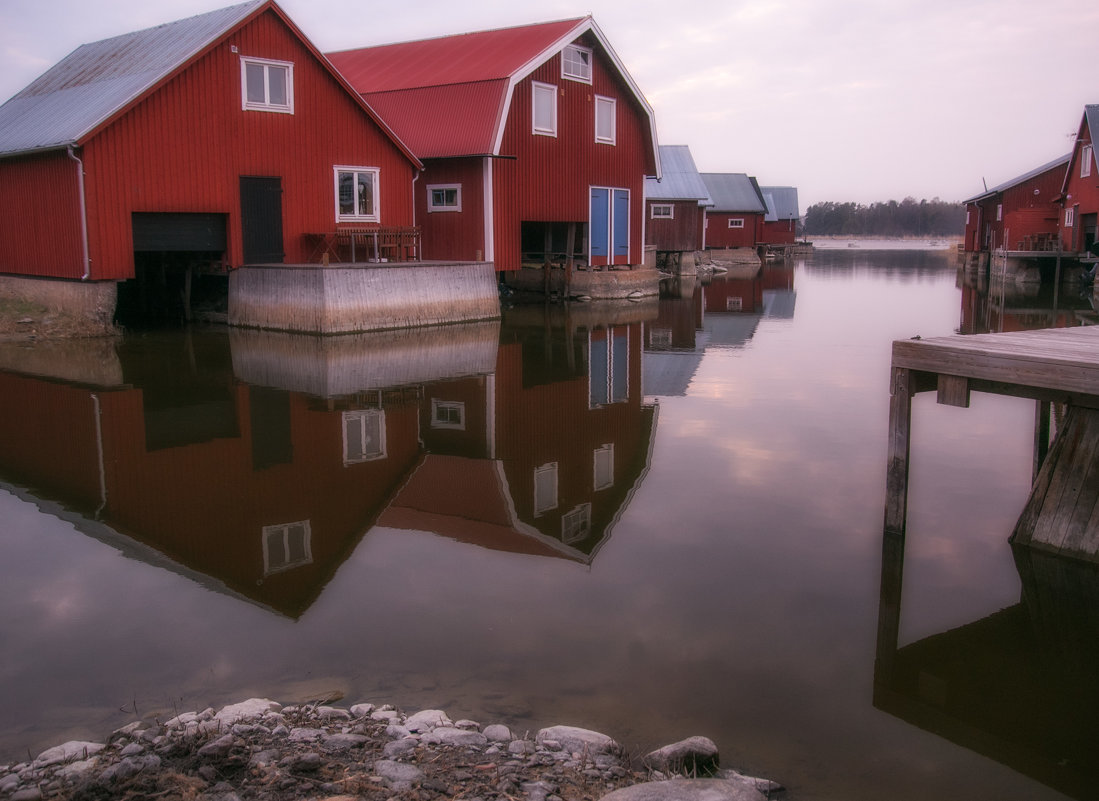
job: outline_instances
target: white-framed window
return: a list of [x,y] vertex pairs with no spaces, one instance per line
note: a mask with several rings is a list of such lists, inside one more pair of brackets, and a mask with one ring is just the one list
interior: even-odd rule
[[966,212],[965,225],[970,225],[971,219],[971,212],[972,211],[968,210]]
[[595,142],[600,143],[614,145],[616,141],[616,100],[613,98],[595,95]]
[[996,219],[998,221],[1002,221],[1003,209],[1003,204],[997,204]]
[[671,204],[652,204],[651,209],[651,219],[674,219],[674,206]]
[[386,454],[385,419],[384,409],[371,409],[342,412],[343,443],[344,447],[343,456],[345,466],[385,458]]
[[558,466],[556,462],[550,462],[534,469],[534,515],[538,516],[557,507],[558,503]]
[[1083,146],[1081,150],[1081,168],[1080,177],[1089,177],[1092,171],[1093,151],[1093,146],[1089,144]]
[[1074,226],[1074,208],[1070,208],[1065,210],[1064,222],[1065,227],[1069,228]]
[[670,347],[673,341],[672,330],[669,328],[662,328],[648,327],[649,337],[649,344],[653,347]]
[[378,222],[380,218],[379,213],[379,182],[380,172],[378,168],[366,167],[336,166],[334,172],[336,216],[337,222]]
[[262,530],[262,542],[265,576],[285,571],[300,566],[312,563],[311,546],[311,525],[309,519],[288,524],[265,526]]
[[432,398],[432,406],[431,427],[435,429],[446,429],[465,430],[465,402],[447,401]]
[[743,229],[745,224],[744,218],[730,218],[728,221],[728,228],[733,229]]
[[726,311],[743,311],[743,298],[739,297],[728,297],[726,300]]
[[593,53],[592,49],[576,45],[569,45],[564,48],[561,55],[562,69],[562,78],[579,81],[590,84],[592,80],[592,73],[591,69]]
[[554,85],[532,82],[532,122],[534,134],[552,136],[557,136],[557,89]]
[[461,184],[433,184],[427,186],[428,198],[428,212],[460,212],[462,208],[462,199]]
[[594,490],[598,491],[614,486],[614,443],[609,443],[593,450],[593,479]]
[[242,106],[243,110],[252,110],[293,114],[294,108],[293,63],[241,56]]
[[591,532],[591,503],[583,503],[563,515],[561,520],[562,532],[562,541],[566,544],[573,544],[587,539]]

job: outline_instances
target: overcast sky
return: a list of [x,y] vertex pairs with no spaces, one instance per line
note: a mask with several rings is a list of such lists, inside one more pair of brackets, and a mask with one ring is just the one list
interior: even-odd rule
[[[530,4],[508,0],[404,0],[390,4],[369,0],[281,0],[280,5],[319,49],[325,51],[592,14],[655,110],[661,144],[688,144],[701,172],[748,172],[765,185],[797,185],[802,214],[811,203],[829,200],[867,203],[902,198],[961,200],[1015,176],[1069,152],[1085,103],[1099,103],[1099,3],[1088,0],[841,0],[547,0]],[[232,0],[0,0],[0,101],[5,100],[81,44],[231,5]]]

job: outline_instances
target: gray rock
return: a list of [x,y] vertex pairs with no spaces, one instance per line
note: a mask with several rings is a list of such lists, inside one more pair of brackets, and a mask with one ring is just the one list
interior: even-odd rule
[[603,796],[601,801],[766,801],[766,797],[756,789],[730,781],[719,779],[674,779],[666,781],[643,783],[620,789]]
[[693,777],[711,777],[717,772],[719,765],[719,754],[717,746],[710,739],[700,736],[694,736],[651,752],[644,757],[643,764],[650,769],[660,771],[666,774],[683,774]]
[[318,770],[324,763],[323,758],[315,752],[307,752],[297,756],[292,763],[293,769],[304,772],[310,772]]
[[288,739],[292,742],[310,742],[318,740],[325,735],[323,730],[315,728],[307,728],[302,727],[293,729],[289,732]]
[[99,782],[106,784],[124,781],[145,770],[155,771],[161,767],[161,759],[155,755],[148,755],[143,757],[129,757],[105,769],[99,776]]
[[454,728],[480,731],[481,727],[478,722],[468,719],[461,719],[453,724]]
[[483,733],[449,727],[439,727],[422,736],[422,742],[465,747],[482,747],[487,744],[487,739]]
[[16,792],[11,796],[10,801],[40,801],[43,797],[42,791],[37,787],[31,787],[22,789]]
[[98,753],[106,747],[104,744],[84,741],[69,741],[61,745],[45,750],[35,759],[33,764],[35,768],[41,768],[56,764],[73,761],[77,759],[86,759],[90,756]]
[[407,727],[394,724],[392,724],[386,727],[386,735],[392,739],[401,739],[409,736],[411,733]]
[[387,760],[380,760],[374,764],[374,770],[385,782],[390,788],[399,791],[408,791],[414,783],[421,782],[425,775],[420,769],[408,764]]
[[231,734],[225,734],[225,735],[202,746],[198,751],[199,756],[210,759],[218,759],[227,756],[233,747],[235,742],[235,737]]
[[521,788],[529,801],[545,801],[550,794],[556,791],[557,788],[553,785],[543,781],[522,783]]
[[448,727],[453,725],[445,712],[440,710],[428,709],[416,713],[408,718],[405,722],[405,727],[411,732],[422,732],[429,731],[438,727]]
[[400,713],[395,710],[379,709],[370,714],[371,720],[384,721],[392,723],[400,718]]
[[549,743],[557,743],[561,749],[574,753],[579,752],[590,756],[602,753],[612,753],[617,754],[621,752],[621,746],[614,740],[605,734],[581,728],[568,726],[556,726],[541,729],[536,736],[536,742],[552,750],[556,750]]
[[527,740],[513,740],[508,746],[508,753],[515,755],[526,755],[533,754],[537,751],[535,744]]
[[784,786],[771,780],[763,778],[747,776],[731,769],[725,769],[718,772],[717,777],[723,779],[737,783],[744,784],[753,787],[769,798],[773,795],[785,790]]
[[126,757],[139,755],[145,752],[145,748],[139,744],[135,743],[131,743],[124,747],[120,752],[123,757]]
[[254,698],[239,703],[226,706],[216,713],[213,719],[219,722],[222,726],[227,728],[242,720],[249,720],[259,718],[269,712],[279,712],[282,708],[281,704],[267,699]]
[[352,734],[336,734],[323,738],[322,745],[327,751],[349,751],[354,748],[363,746],[370,739],[362,735]]
[[417,740],[409,738],[390,741],[383,748],[382,756],[386,759],[395,759],[413,752],[419,744]]
[[251,756],[249,763],[252,766],[261,766],[273,764],[279,760],[281,754],[278,750],[272,749],[268,749],[257,752]]
[[0,779],[0,794],[4,794],[13,792],[15,788],[19,786],[21,782],[20,777],[16,774],[12,773]]
[[349,720],[351,715],[348,711],[340,708],[328,706],[321,706],[316,709],[315,713],[318,718],[325,721],[344,720]]
[[370,716],[375,709],[375,705],[371,703],[362,703],[353,705],[350,709],[350,714],[356,718]]
[[507,743],[512,740],[512,734],[510,730],[507,726],[499,724],[494,724],[486,727],[483,732],[487,739],[492,742]]

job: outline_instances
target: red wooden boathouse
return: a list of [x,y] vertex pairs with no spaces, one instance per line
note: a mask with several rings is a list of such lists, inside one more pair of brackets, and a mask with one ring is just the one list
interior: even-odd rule
[[767,209],[757,239],[758,243],[771,246],[785,246],[795,244],[797,224],[800,214],[797,191],[796,187],[760,187],[760,192],[764,199]]
[[586,17],[328,54],[330,59],[426,165],[415,189],[417,223],[422,226],[424,258],[491,261],[498,271],[515,271],[528,262],[540,265],[548,258],[565,258],[571,228],[574,254],[592,265],[641,264],[644,235],[644,177],[660,175],[653,111],[592,17]]
[[705,245],[707,249],[754,248],[758,241],[758,235],[762,227],[767,208],[755,178],[742,173],[703,173],[702,177],[714,204],[706,210],[706,224]]
[[1064,178],[1062,191],[1061,236],[1064,249],[1074,253],[1084,253],[1099,239],[1099,165],[1096,159],[1096,141],[1099,136],[1099,104],[1086,105]]
[[1069,155],[1065,155],[965,200],[966,214],[964,249],[967,254],[989,253],[995,250],[1022,251],[1041,251],[1056,247],[1060,207],[1057,201],[1065,178]]
[[107,289],[96,296],[114,302],[114,283],[155,271],[160,284],[174,280],[196,261],[231,267],[263,263],[306,262],[312,254],[306,234],[359,224],[413,225],[412,182],[420,163],[273,1],[255,0],[181,21],[81,46],[0,108],[0,274],[59,279]]
[[699,251],[704,249],[705,211],[713,203],[687,145],[660,145],[662,177],[658,180],[651,178],[646,180],[646,244],[658,252],[674,252]]

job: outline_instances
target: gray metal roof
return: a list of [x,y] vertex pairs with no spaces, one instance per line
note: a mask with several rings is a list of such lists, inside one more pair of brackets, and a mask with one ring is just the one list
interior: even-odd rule
[[964,200],[963,203],[969,203],[984,199],[1000,193],[1054,168],[1067,166],[1072,154],[1069,153],[1018,176],[984,191],[980,194]]
[[697,200],[700,205],[712,205],[708,190],[696,167],[688,146],[684,145],[660,145],[659,150],[662,172],[661,179],[645,178],[645,195],[646,199],[665,200]]
[[139,97],[265,4],[266,0],[252,1],[174,22],[81,46],[0,107],[0,155],[60,148],[77,143],[114,114]]
[[797,190],[795,187],[760,187],[760,190],[767,202],[767,212],[765,216],[765,221],[772,222],[783,220],[798,220],[800,217]]
[[752,180],[745,173],[703,173],[701,177],[713,201],[712,211],[721,212],[741,212],[760,213],[765,212],[764,203]]

